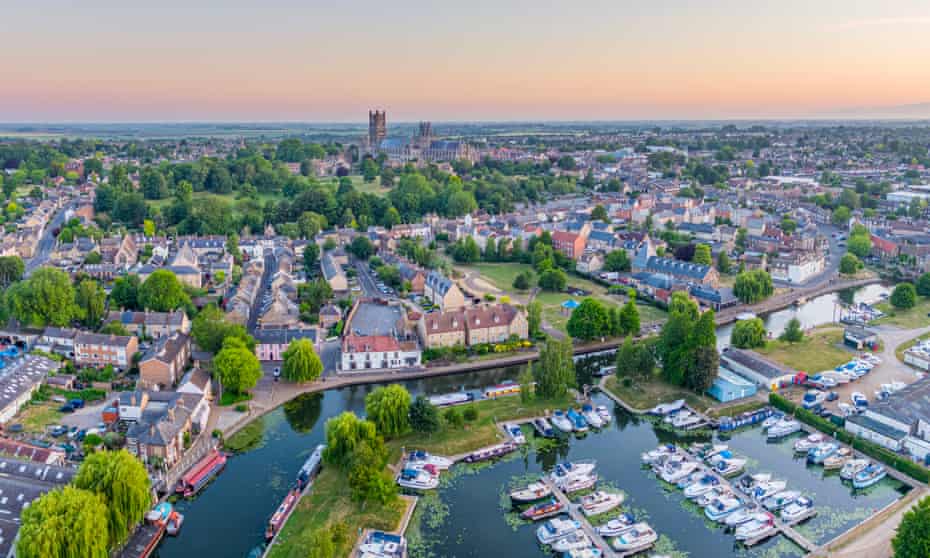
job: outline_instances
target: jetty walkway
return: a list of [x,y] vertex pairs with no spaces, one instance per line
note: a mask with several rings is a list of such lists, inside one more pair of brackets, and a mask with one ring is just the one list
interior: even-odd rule
[[555,485],[547,475],[543,478],[543,482],[551,489],[552,493],[563,506],[565,510],[573,520],[578,521],[585,533],[597,547],[601,549],[605,558],[621,558],[626,555],[618,555],[607,541],[599,535],[587,519],[581,512],[578,505],[572,503],[564,492]]

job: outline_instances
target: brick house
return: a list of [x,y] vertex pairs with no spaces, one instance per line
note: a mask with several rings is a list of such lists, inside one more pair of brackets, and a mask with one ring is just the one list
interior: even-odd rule
[[469,346],[477,344],[504,342],[514,335],[522,339],[528,338],[528,324],[524,313],[507,304],[492,305],[445,312],[435,312],[423,315],[418,323],[418,333],[424,346],[428,348],[450,347],[458,345]]
[[553,249],[573,260],[578,260],[584,252],[586,242],[586,238],[582,235],[574,233],[562,231],[556,231],[552,233]]
[[190,332],[191,322],[183,310],[167,312],[157,312],[113,311],[109,312],[105,323],[118,322],[134,335],[151,337],[157,339],[178,332],[186,334]]
[[190,358],[190,338],[184,333],[176,332],[170,336],[160,338],[152,348],[144,355],[139,364],[141,386],[147,389],[162,389],[175,385],[180,379]]
[[75,363],[81,366],[103,367],[109,364],[116,368],[123,370],[128,369],[131,365],[133,356],[138,350],[138,339],[133,336],[121,336],[91,333],[79,333],[75,338],[74,348],[75,356]]

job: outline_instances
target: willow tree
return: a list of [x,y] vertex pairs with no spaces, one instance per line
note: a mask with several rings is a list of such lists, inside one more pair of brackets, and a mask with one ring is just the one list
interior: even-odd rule
[[323,371],[323,365],[315,350],[312,342],[308,339],[298,339],[291,342],[283,354],[282,376],[289,381],[298,382],[307,382],[317,380]]
[[92,492],[101,496],[107,507],[107,517],[109,540],[114,544],[123,542],[129,534],[133,526],[140,522],[152,504],[152,497],[148,475],[143,464],[126,450],[107,451],[90,454],[81,466],[74,480],[75,486]]
[[22,525],[20,529],[16,546],[16,555],[21,558],[44,558],[48,557],[71,558],[106,558],[108,554],[108,533],[99,529],[99,519],[107,515],[107,507],[102,497],[94,493],[69,486],[42,495],[23,510],[21,518]]
[[410,394],[404,387],[397,384],[393,384],[388,386],[377,388],[366,396],[365,405],[367,418],[374,422],[379,433],[387,437],[398,436],[409,429],[409,417],[411,398]]

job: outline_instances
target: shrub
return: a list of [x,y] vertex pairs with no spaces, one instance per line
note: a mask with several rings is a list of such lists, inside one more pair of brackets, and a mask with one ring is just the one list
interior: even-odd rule
[[245,403],[240,403],[235,406],[235,411],[240,413],[244,413],[248,411],[248,405]]
[[464,409],[462,414],[465,421],[469,422],[473,422],[478,419],[479,414],[478,409],[472,406],[470,406]]

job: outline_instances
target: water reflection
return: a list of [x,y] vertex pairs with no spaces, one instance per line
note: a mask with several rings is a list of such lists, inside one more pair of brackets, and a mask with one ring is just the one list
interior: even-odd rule
[[323,393],[311,393],[302,395],[284,404],[283,409],[284,415],[288,423],[293,430],[299,433],[306,433],[311,431],[315,426],[321,414],[323,397]]

